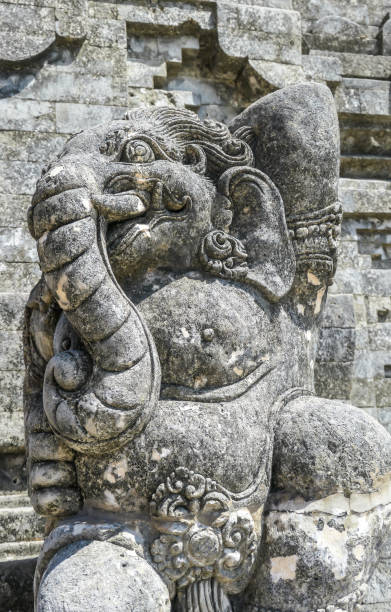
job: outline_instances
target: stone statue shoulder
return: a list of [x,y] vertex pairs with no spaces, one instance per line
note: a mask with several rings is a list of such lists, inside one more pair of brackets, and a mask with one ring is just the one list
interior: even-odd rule
[[256,293],[243,286],[219,279],[199,279],[185,276],[163,287],[140,303],[139,307],[155,340],[162,368],[162,385],[179,385],[197,390],[212,388],[216,388],[238,382],[255,370],[268,354],[273,341],[270,337],[270,325],[265,322],[274,316],[270,308],[261,307]]

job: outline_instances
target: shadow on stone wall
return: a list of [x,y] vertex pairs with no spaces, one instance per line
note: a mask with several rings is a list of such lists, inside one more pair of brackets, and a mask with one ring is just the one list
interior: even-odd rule
[[36,557],[31,559],[21,560],[16,561],[0,562],[0,599],[2,612],[32,612],[34,607],[33,600],[33,579],[36,562]]

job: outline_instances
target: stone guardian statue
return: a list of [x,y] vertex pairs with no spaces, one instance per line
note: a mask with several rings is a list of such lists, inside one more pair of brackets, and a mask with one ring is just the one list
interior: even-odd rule
[[48,517],[47,535],[35,573],[36,611],[230,612],[293,612],[356,610],[366,593],[391,526],[391,438],[380,424],[359,409],[314,395],[313,373],[318,327],[336,265],[336,249],[342,214],[338,200],[339,140],[337,118],[331,93],[321,84],[299,84],[266,96],[235,118],[229,127],[178,108],[152,107],[130,111],[124,120],[98,126],[71,137],[58,157],[42,171],[29,212],[29,230],[37,242],[42,278],[29,297],[25,322],[25,419],[31,500],[37,512]]

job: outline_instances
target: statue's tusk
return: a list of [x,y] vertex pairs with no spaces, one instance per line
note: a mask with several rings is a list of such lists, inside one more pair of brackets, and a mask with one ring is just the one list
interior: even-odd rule
[[102,195],[94,195],[91,197],[93,205],[98,212],[103,215],[105,219],[109,222],[121,221],[140,216],[145,213],[148,207],[147,194],[143,194],[142,198],[138,194],[130,192],[125,192],[117,195],[106,194]]

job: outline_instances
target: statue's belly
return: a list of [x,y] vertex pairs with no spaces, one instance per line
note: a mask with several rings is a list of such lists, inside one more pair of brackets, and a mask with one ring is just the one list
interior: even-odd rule
[[209,404],[174,401],[161,401],[154,416],[139,438],[115,453],[101,457],[79,456],[76,462],[79,482],[87,506],[115,512],[148,512],[150,499],[157,487],[176,469],[183,466],[215,481],[232,493],[231,497],[238,502],[239,506],[249,505],[259,506],[264,500],[268,491],[271,460],[271,434],[267,416],[269,407],[266,402],[260,403],[251,391],[247,395],[233,402]]
[[195,389],[205,389],[219,387],[237,382],[254,370],[276,344],[276,311],[248,288],[228,283],[219,279],[204,280],[184,277],[165,286],[138,304],[139,309],[145,320],[155,341],[161,364],[163,385],[179,385]]

